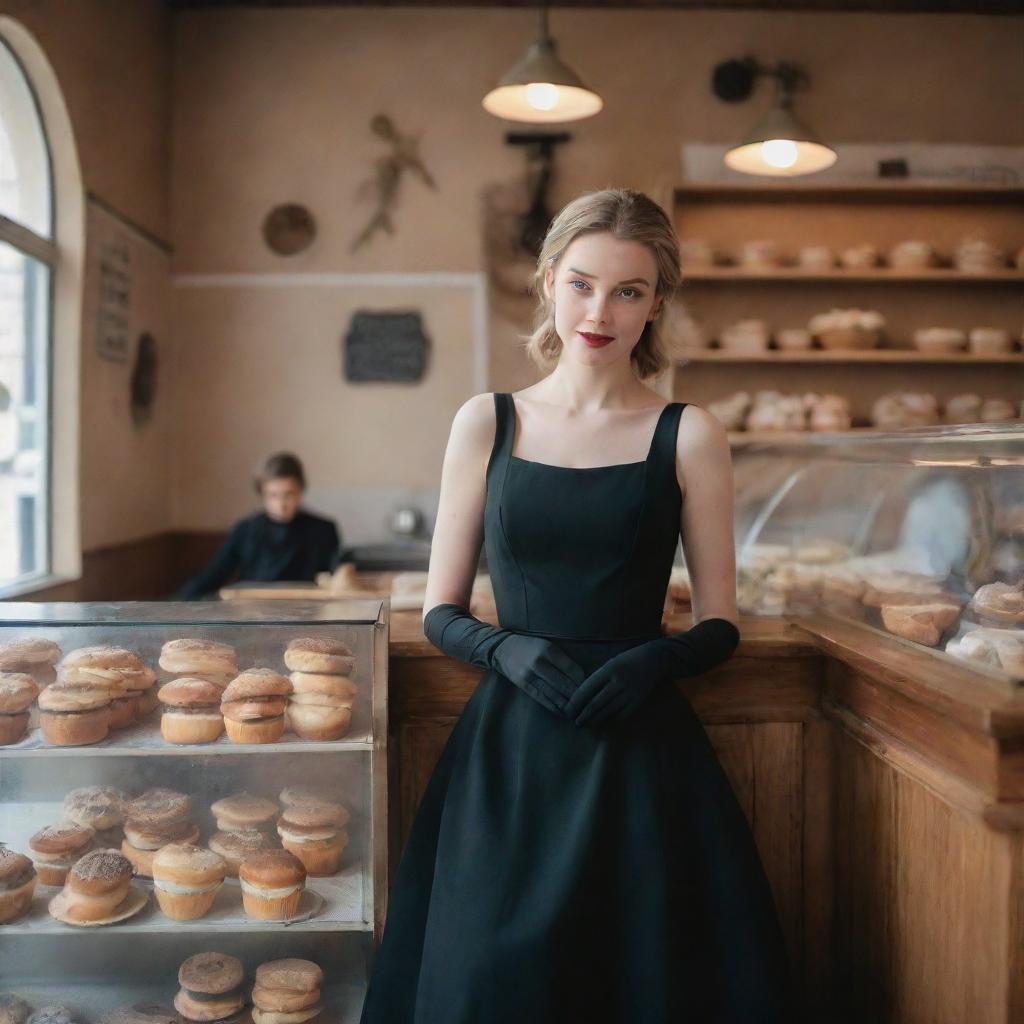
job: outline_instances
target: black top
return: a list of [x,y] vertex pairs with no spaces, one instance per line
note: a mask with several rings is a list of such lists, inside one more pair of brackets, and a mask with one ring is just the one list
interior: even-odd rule
[[339,531],[334,521],[300,510],[289,523],[276,522],[261,511],[236,523],[224,542],[203,570],[181,588],[177,597],[187,600],[194,600],[215,591],[235,577],[248,581],[313,581],[319,572],[333,572],[341,560],[341,540]]

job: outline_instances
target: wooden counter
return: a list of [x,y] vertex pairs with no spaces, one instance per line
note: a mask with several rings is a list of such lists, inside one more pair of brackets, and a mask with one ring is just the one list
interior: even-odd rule
[[[865,627],[825,618],[793,620],[743,619],[741,644],[732,659],[709,674],[679,683],[701,718],[753,830],[777,902],[798,987],[804,996],[808,1020],[905,1024],[1009,1024],[1024,1021],[1024,689]],[[443,656],[423,638],[420,613],[400,611],[391,614],[390,701],[392,864],[396,862],[422,792],[449,733],[480,677],[479,671]],[[687,618],[671,619],[670,629],[687,629]]]

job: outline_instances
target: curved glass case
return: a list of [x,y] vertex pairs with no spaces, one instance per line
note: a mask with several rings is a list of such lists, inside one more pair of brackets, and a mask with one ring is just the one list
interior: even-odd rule
[[739,603],[745,614],[794,615],[823,612],[844,617],[953,657],[1005,679],[1024,680],[1024,423],[915,429],[889,433],[788,435],[774,442],[761,439],[737,446],[734,456],[737,497],[736,527]]

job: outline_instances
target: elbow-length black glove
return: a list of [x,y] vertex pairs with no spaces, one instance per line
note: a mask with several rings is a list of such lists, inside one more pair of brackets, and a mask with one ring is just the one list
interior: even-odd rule
[[731,621],[720,618],[707,618],[685,632],[665,636],[643,643],[612,658],[592,673],[569,700],[567,714],[578,725],[595,725],[612,719],[623,720],[633,713],[657,686],[682,677],[698,675],[727,660],[734,653],[739,641],[739,631]]
[[451,603],[437,605],[428,612],[424,619],[424,631],[428,640],[445,653],[457,659],[485,669],[494,669],[551,712],[566,718],[568,701],[585,677],[585,670],[549,640],[494,627],[473,616],[463,607]]

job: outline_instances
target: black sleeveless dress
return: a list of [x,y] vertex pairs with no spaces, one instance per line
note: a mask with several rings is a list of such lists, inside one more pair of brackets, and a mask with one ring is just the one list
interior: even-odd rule
[[[786,954],[771,892],[744,814],[698,718],[676,686],[660,687],[634,716],[619,724],[582,729],[547,710],[495,671],[484,675],[451,734],[423,797],[392,886],[388,916],[361,1019],[370,1024],[793,1024]],[[552,466],[511,456],[516,415],[511,394],[495,394],[497,430],[487,473],[485,546],[501,626],[550,638],[589,672],[628,647],[657,636],[680,527],[681,496],[675,473],[676,436],[683,403],[662,410],[646,461],[580,469]]]

